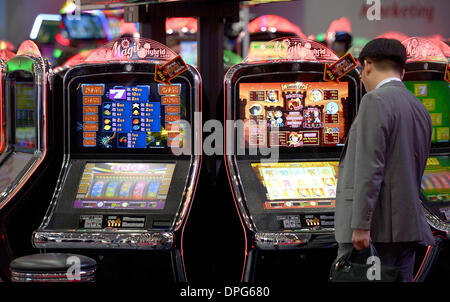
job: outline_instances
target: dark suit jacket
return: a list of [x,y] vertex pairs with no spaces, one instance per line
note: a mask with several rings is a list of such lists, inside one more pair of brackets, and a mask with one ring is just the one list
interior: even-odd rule
[[423,104],[399,81],[391,81],[368,93],[363,97],[356,117],[351,127],[339,164],[335,219],[335,240],[340,243],[351,243],[353,229],[370,229],[372,242],[420,242],[425,245],[433,244],[434,242],[430,228],[427,223],[419,198],[421,181],[430,149],[432,130],[432,124],[430,116]]

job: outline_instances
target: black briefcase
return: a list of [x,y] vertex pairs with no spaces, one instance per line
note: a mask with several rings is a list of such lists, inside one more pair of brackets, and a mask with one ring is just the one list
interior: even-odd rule
[[329,277],[329,282],[397,282],[401,281],[399,268],[395,266],[382,265],[379,259],[375,248],[371,242],[370,247],[364,250],[358,251],[353,248],[352,251],[344,255],[340,258],[334,261],[331,267]]

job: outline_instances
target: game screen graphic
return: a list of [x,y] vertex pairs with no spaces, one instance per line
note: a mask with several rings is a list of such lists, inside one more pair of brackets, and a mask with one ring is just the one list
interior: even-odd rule
[[443,81],[404,81],[405,86],[421,101],[429,112],[431,117],[433,126],[432,143],[448,143],[450,139],[450,106],[449,102],[450,96],[450,83]]
[[176,84],[168,85],[152,83],[147,85],[132,85],[125,86],[120,84],[109,83],[105,84],[80,84],[77,89],[77,112],[76,131],[78,147],[82,149],[89,148],[110,149],[163,148],[183,146],[184,129],[180,119],[186,119],[186,110],[184,98],[184,84]]
[[[256,123],[249,127],[245,127],[245,142],[248,147],[256,147],[260,145],[275,146],[291,148],[310,147],[328,147],[343,146],[348,130],[348,83],[344,82],[338,83],[312,82],[298,82],[296,83],[241,83],[239,87],[240,99],[240,116],[246,123],[250,120]],[[278,127],[278,133],[270,131],[274,127]]]
[[31,149],[36,147],[36,133],[35,116],[36,112],[34,98],[34,87],[33,83],[25,82],[16,82],[15,87],[15,146],[22,148],[29,148]]
[[189,65],[197,66],[197,41],[180,41],[180,51],[179,53],[183,59],[186,64],[191,64]]
[[423,176],[421,185],[422,193],[426,196],[428,201],[435,202],[450,202],[450,159],[447,157],[430,157],[427,161],[427,165]]
[[75,208],[94,209],[107,209],[160,210],[164,209],[173,173],[175,168],[175,164],[137,163],[87,163],[83,172],[73,207]]
[[285,209],[330,208],[335,206],[338,162],[295,162],[273,163],[261,164],[263,163],[252,163],[251,165],[261,185],[261,190],[264,194],[264,209],[268,210]]
[[55,37],[58,33],[60,29],[61,21],[43,20],[37,36],[37,41],[38,43],[47,44],[54,43],[55,41]]
[[100,18],[98,16],[86,14],[80,14],[82,15],[72,17],[64,16],[63,20],[70,39],[104,39],[106,38],[104,30],[102,26]]

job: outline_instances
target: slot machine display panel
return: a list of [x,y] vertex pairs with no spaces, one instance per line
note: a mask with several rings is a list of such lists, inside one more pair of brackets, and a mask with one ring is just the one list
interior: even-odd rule
[[450,223],[450,160],[448,156],[433,156],[429,157],[422,181],[421,186],[421,192],[423,195],[422,199],[429,211],[430,211],[441,220]]
[[[260,232],[306,231],[315,228],[330,232],[334,227],[334,213],[339,155],[356,111],[357,83],[353,77],[345,76],[337,83],[324,82],[322,64],[314,63],[279,63],[252,66],[239,72],[239,77],[232,85],[233,105],[231,109],[236,119],[246,121],[253,120],[254,124],[265,123],[268,129],[262,131],[257,128],[245,127],[242,142],[246,155],[237,155],[235,162],[246,200],[245,207],[249,214],[255,229]],[[256,153],[251,151],[261,142],[269,147],[274,146],[279,148],[279,163],[261,163],[261,156],[247,155]],[[273,133],[272,126],[278,127],[278,133]]]
[[66,176],[60,192],[57,197],[53,215],[45,229],[107,230],[112,227],[119,229],[166,231],[172,230],[186,190],[185,186],[190,178],[192,158],[187,155],[173,156],[170,147],[187,145],[192,146],[194,138],[189,141],[183,134],[184,129],[179,120],[192,121],[193,79],[190,74],[182,75],[171,81],[171,86],[154,82],[153,64],[131,64],[133,72],[123,73],[124,64],[110,64],[105,66],[84,66],[84,70],[77,68],[70,70],[66,76],[67,94],[69,98],[67,115],[68,119],[68,148],[71,158],[64,172]]
[[[424,105],[429,112],[431,117],[433,126],[432,139],[432,152],[441,149],[448,149],[450,146],[450,136],[449,132],[450,128],[450,106],[448,101],[450,96],[450,84],[444,80],[443,74],[445,70],[445,64],[431,63],[426,63],[429,68],[434,68],[434,70],[422,71],[409,71],[407,70],[403,81],[405,85]],[[415,63],[416,66],[408,67],[411,68],[419,68],[425,63]]]
[[444,80],[445,64],[434,62],[413,62],[406,65],[406,71],[403,80],[405,85],[424,105],[430,114],[433,128],[430,153],[421,183],[421,200],[424,207],[426,215],[430,224],[435,228],[446,232],[450,232],[450,178],[449,165],[450,139],[449,135],[450,129],[450,106],[448,101],[450,98],[450,84]]
[[5,115],[5,105],[4,100],[6,73],[6,65],[3,59],[0,56],[0,154],[3,153],[6,143],[6,131],[5,127],[6,122]]
[[[15,188],[20,181],[32,167],[35,163],[34,154],[38,147],[38,123],[40,114],[36,96],[39,91],[38,87],[34,81],[34,76],[31,72],[23,70],[16,70],[8,73],[5,83],[5,105],[7,120],[6,126],[7,130],[6,140],[7,144],[6,148],[0,159],[0,190],[4,196],[5,203],[9,195]],[[11,65],[17,60],[32,62],[30,58],[17,57],[9,61]]]

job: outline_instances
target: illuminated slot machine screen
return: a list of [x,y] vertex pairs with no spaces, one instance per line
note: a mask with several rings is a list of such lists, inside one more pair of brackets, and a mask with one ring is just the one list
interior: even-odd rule
[[337,160],[328,162],[302,162],[264,163],[252,163],[251,166],[259,181],[259,184],[264,210],[290,209],[313,209],[334,208],[335,204],[338,164]]
[[179,53],[183,59],[186,64],[191,64],[189,65],[197,66],[197,41],[181,40],[180,43],[180,51]]
[[443,81],[404,81],[405,86],[421,101],[429,112],[431,117],[433,127],[432,138],[432,144],[437,145],[448,144],[450,139],[450,106],[449,102],[450,96],[450,83]]
[[139,210],[160,210],[164,209],[167,196],[176,164],[154,163],[87,163],[84,169],[73,206],[74,208],[91,209],[116,209]]
[[167,85],[155,83],[117,83],[107,81],[91,83],[80,82],[76,87],[75,91],[77,102],[72,103],[77,107],[71,112],[75,112],[71,129],[75,141],[74,148],[76,153],[103,152],[108,151],[120,153],[135,153],[137,149],[144,153],[159,153],[170,154],[170,147],[183,147],[185,134],[184,128],[180,120],[186,120],[186,84],[182,83]]
[[37,36],[37,42],[41,44],[53,44],[55,41],[55,37],[58,33],[60,29],[61,23],[60,21],[52,20],[43,20],[40,28],[39,29]]
[[441,216],[445,220],[450,221],[450,158],[441,156],[439,157],[431,157],[428,159],[426,168],[422,179],[421,188],[422,193],[426,198],[427,203],[432,207],[438,207],[438,216]]
[[15,116],[14,125],[15,123],[14,134],[14,145],[21,149],[34,149],[36,146],[36,111],[34,97],[34,87],[33,83],[27,82],[15,82],[15,103],[14,101]]
[[110,17],[111,18],[107,18],[107,21],[112,34],[114,38],[119,38],[121,34],[120,33],[120,26],[121,20],[120,18]]
[[80,40],[93,39],[105,39],[106,37],[100,18],[98,16],[87,14],[80,14],[79,16],[73,17],[64,16],[63,19],[64,24],[70,39]]
[[[246,124],[244,136],[246,148],[253,148],[263,144],[269,147],[277,146],[282,150],[292,149],[297,150],[310,147],[325,148],[343,146],[349,128],[348,117],[348,107],[349,93],[348,82],[333,83],[325,82],[265,82],[261,83],[239,83],[239,96],[240,100],[239,115]],[[279,131],[273,131],[274,127]]]

